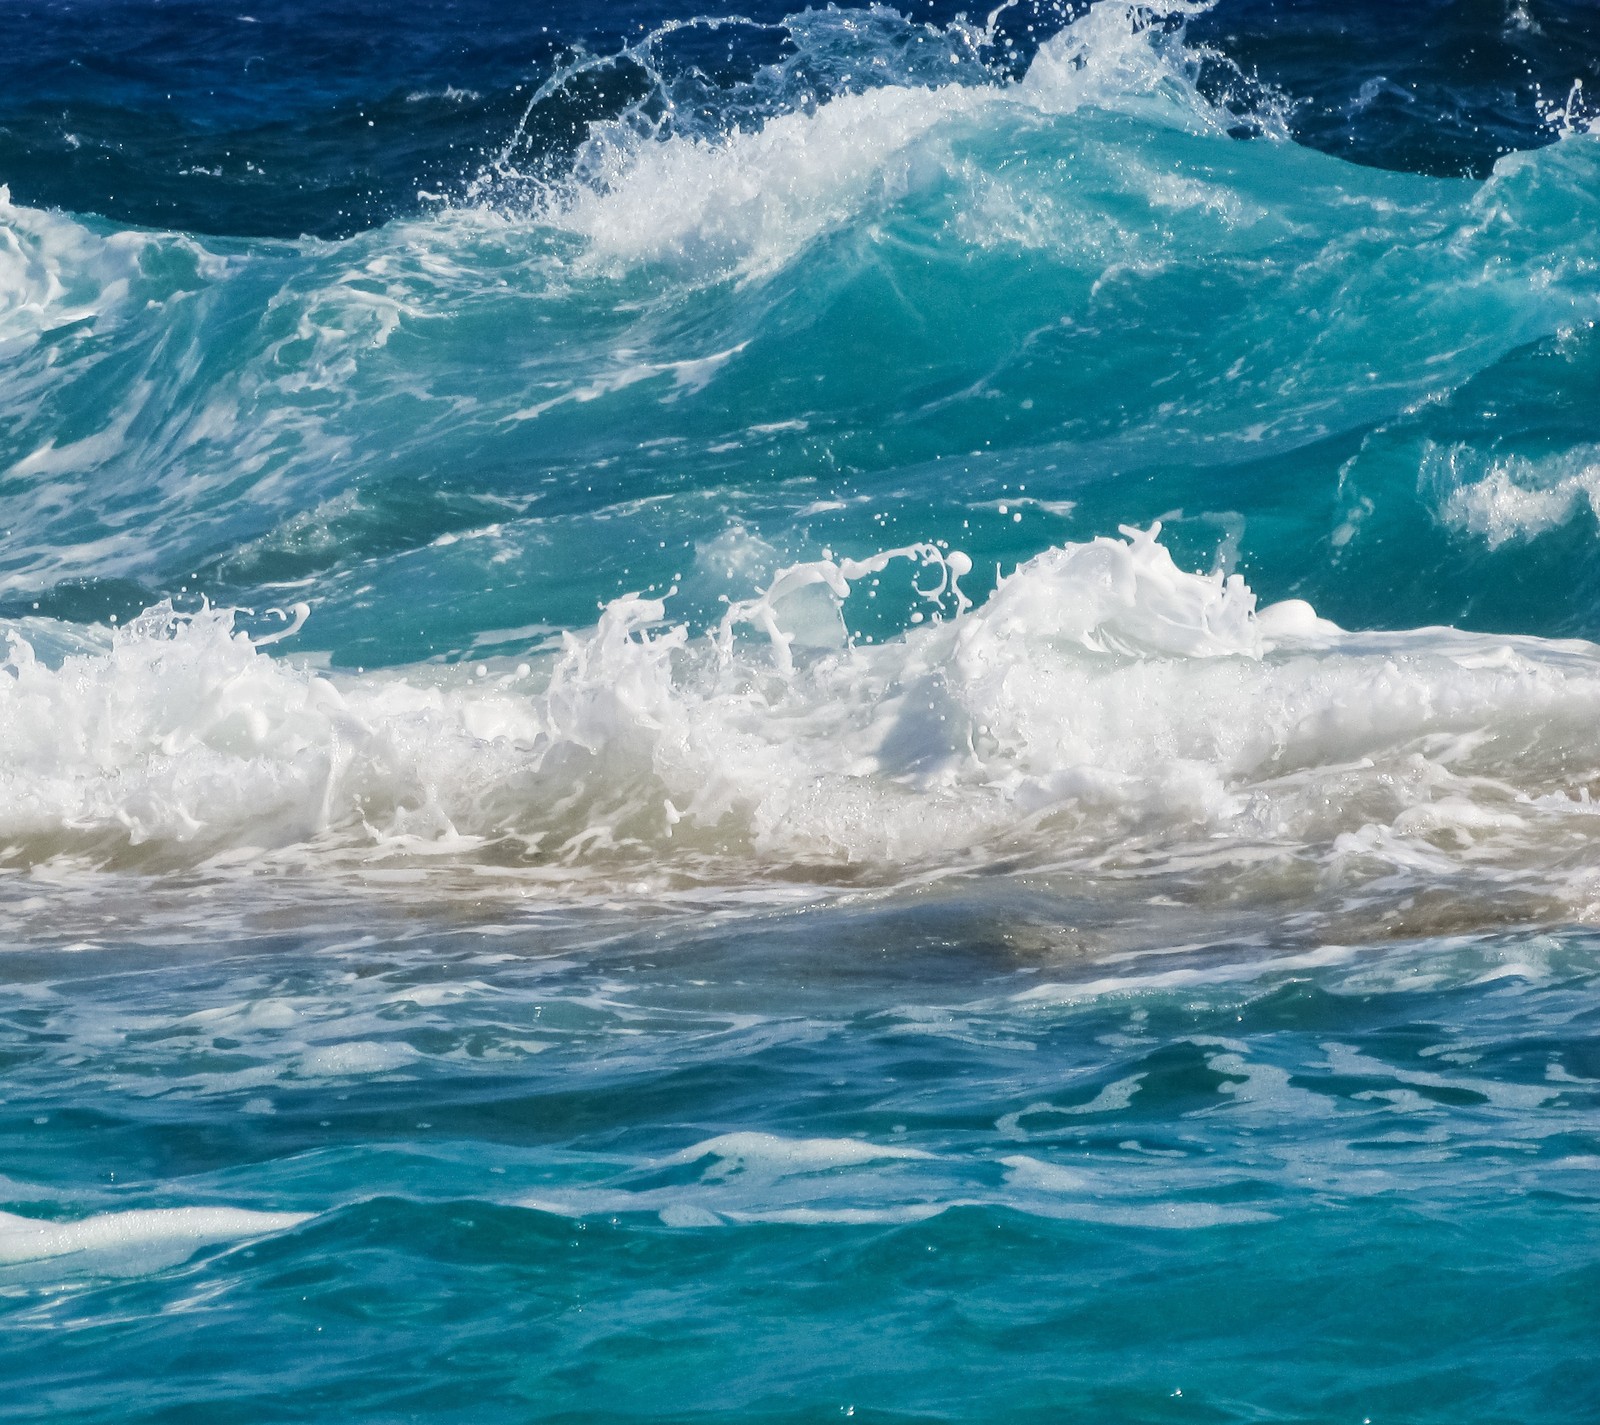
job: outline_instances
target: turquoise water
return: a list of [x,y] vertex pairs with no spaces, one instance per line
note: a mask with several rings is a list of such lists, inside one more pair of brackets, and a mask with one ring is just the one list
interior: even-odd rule
[[1600,147],[1577,79],[1596,59],[1577,11],[1496,10],[1488,31],[1535,83],[1397,50],[1376,78],[1369,30],[1308,13],[1347,40],[1271,74],[1273,7],[1160,12],[1106,3],[1069,16],[1008,7],[985,22],[876,8],[723,19],[639,12],[505,21],[402,13],[360,70],[362,15],[235,17],[250,37],[214,43],[220,12],[39,11],[38,54],[93,52],[94,102],[41,60],[36,96],[1,112],[0,425],[0,895],[6,926],[0,1004],[0,1418],[70,1420],[1092,1419],[1118,1421],[1569,1421],[1600,1417],[1597,1202],[1600,618]]
[[[1014,1418],[1581,1419],[1593,1411],[1596,940],[1587,934],[1503,936],[1296,950],[1256,943],[1136,953],[1089,967],[1058,896],[993,883],[902,903],[706,916],[697,927],[567,923],[546,912],[433,920],[378,913],[364,944],[302,946],[333,911],[291,912],[226,938],[173,936],[17,959],[5,1000],[7,1196],[31,1217],[104,1223],[105,1243],[7,1267],[5,1370],[29,1385],[21,1411],[74,1419],[547,1418]],[[113,1213],[181,1202],[189,1220],[130,1224]],[[215,1207],[306,1218],[210,1221]],[[21,1255],[8,1222],[0,1251]]]

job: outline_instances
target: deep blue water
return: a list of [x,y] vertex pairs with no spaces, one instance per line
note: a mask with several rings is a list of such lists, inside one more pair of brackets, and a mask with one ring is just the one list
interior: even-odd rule
[[1600,645],[1600,11],[1542,0],[1132,7],[689,8],[104,1],[5,8],[0,20],[0,1281],[0,1420],[944,1420],[1566,1422],[1600,1418]]

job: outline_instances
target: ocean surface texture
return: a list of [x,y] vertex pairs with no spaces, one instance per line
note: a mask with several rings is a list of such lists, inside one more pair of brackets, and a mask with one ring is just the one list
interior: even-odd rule
[[946,1],[698,14],[682,1],[7,0],[0,39],[0,1422],[1094,1422],[1098,1425],[1568,1425],[1600,1419],[1600,98],[1600,11],[1591,0],[1230,0],[959,11]]

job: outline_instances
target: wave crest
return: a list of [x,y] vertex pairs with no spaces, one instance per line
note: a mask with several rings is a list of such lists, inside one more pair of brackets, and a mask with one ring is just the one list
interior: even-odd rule
[[952,618],[948,595],[929,620],[880,645],[793,638],[824,595],[835,610],[872,563],[830,562],[829,578],[774,579],[765,612],[707,639],[666,620],[662,601],[627,597],[543,663],[329,675],[266,656],[218,609],[181,617],[163,606],[101,644],[45,662],[17,629],[0,686],[0,828],[12,865],[65,855],[103,864],[164,866],[288,856],[315,864],[444,858],[561,879],[618,873],[674,878],[890,879],[1021,855],[1038,863],[1088,866],[1136,854],[1161,860],[1227,847],[1243,857],[1447,876],[1547,872],[1558,840],[1587,834],[1594,722],[1600,714],[1600,649],[1430,630],[1388,635],[1346,634],[1294,602],[1259,611],[1243,580],[1181,571],[1152,531],[1052,549],[1017,569],[983,606]]

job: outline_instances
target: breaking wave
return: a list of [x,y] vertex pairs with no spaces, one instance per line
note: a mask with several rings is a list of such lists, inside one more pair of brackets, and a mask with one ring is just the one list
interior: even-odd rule
[[[1426,629],[1388,634],[1344,633],[1295,600],[1260,609],[1241,578],[1183,572],[1152,530],[1053,548],[1023,564],[979,607],[960,613],[963,554],[930,547],[789,568],[705,635],[669,620],[663,599],[615,599],[595,627],[536,659],[353,675],[321,672],[263,652],[219,609],[180,615],[165,605],[73,652],[34,625],[15,625],[0,694],[0,829],[11,861],[143,866],[452,861],[558,882],[642,874],[659,884],[771,879],[880,882],[1007,861],[1046,868],[1173,867],[1199,854],[1280,879],[1297,861],[1353,883],[1397,875],[1535,882],[1582,910],[1600,889],[1584,868],[1593,841],[1600,651],[1590,645]],[[851,636],[844,615],[891,558],[915,561],[929,612],[901,636],[874,644]]]

